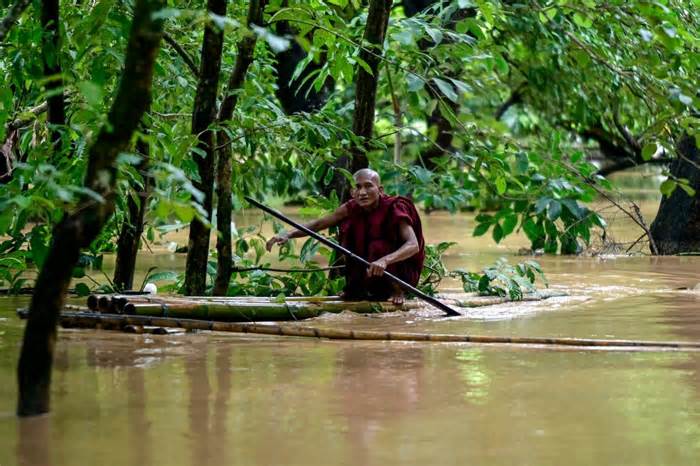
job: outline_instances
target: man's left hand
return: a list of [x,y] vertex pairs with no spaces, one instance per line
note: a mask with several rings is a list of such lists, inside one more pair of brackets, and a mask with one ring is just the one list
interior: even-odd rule
[[384,257],[371,263],[367,271],[367,275],[371,277],[375,276],[377,277],[383,275],[385,270],[388,265],[387,261]]

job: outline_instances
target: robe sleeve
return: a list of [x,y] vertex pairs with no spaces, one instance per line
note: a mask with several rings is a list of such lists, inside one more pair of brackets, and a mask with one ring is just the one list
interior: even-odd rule
[[392,211],[393,223],[398,226],[401,221],[405,221],[408,225],[415,228],[417,212],[413,204],[408,200],[400,197],[392,204]]

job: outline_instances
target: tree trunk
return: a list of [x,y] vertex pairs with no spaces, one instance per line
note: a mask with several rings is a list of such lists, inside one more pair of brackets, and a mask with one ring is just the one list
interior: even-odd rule
[[[217,227],[218,233],[216,246],[217,250],[217,272],[213,291],[213,295],[226,295],[231,274],[232,265],[231,227],[232,213],[231,190],[232,178],[232,165],[231,141],[226,131],[220,131],[217,135],[217,203]],[[257,36],[253,34],[246,34],[237,45],[238,53],[234,69],[228,81],[227,94],[223,101],[219,112],[218,121],[223,123],[231,119],[238,99],[238,95],[243,86],[248,69],[253,60]],[[250,0],[247,21],[248,27],[252,24],[260,26],[263,22],[263,13],[267,0]]]
[[[420,162],[427,169],[433,171],[438,167],[435,159],[444,155],[452,150],[452,144],[454,137],[454,129],[451,121],[442,112],[447,111],[457,116],[460,108],[459,104],[451,100],[432,82],[427,84],[427,91],[431,98],[443,103],[446,108],[437,105],[428,119],[428,134],[435,132],[436,136],[434,143],[420,153]],[[438,2],[438,0],[425,0],[421,1],[409,2],[404,1],[404,8],[407,16],[412,16],[424,10],[430,6]],[[446,27],[453,30],[458,22],[464,18],[475,17],[477,13],[477,8],[464,8],[455,12]],[[421,49],[429,54],[429,48],[433,45],[432,41],[425,39],[418,43]],[[451,70],[444,73],[448,77],[458,77],[459,71]],[[444,41],[449,43],[449,38]],[[450,3],[442,1],[443,4]]]
[[[431,128],[435,128],[436,138],[433,144],[420,154],[420,158],[424,167],[433,172],[437,167],[435,159],[448,153],[452,149],[453,133],[454,129],[451,122],[443,115],[443,111],[440,105],[437,105],[428,119],[428,132],[431,133]],[[459,105],[449,99],[438,89],[433,84],[428,84],[427,89],[429,95],[434,99],[443,102],[450,112],[456,115],[459,110]]]
[[51,137],[50,137],[55,149],[60,149],[61,133],[59,127],[66,124],[65,104],[63,90],[62,68],[60,62],[60,36],[59,0],[42,0],[41,21],[43,32],[42,38],[44,75],[46,79],[46,90],[50,95],[47,99],[48,106],[47,115],[47,121]]
[[[358,64],[355,81],[355,102],[353,120],[353,133],[363,140],[362,144],[351,148],[348,155],[341,156],[336,163],[336,167],[343,168],[353,173],[358,170],[368,166],[367,152],[373,132],[376,101],[376,93],[383,45],[392,4],[392,0],[370,0],[367,21],[362,42],[364,46],[359,55],[360,59],[367,63],[372,73],[370,73]],[[332,185],[341,201],[347,200],[350,196],[350,183],[341,173],[336,173]]]
[[50,388],[54,346],[57,334],[56,326],[71,278],[71,272],[78,260],[80,248],[89,246],[113,212],[116,181],[116,160],[119,153],[127,149],[132,135],[150,100],[153,69],[161,37],[162,20],[153,19],[152,14],[164,6],[164,0],[137,0],[134,9],[134,18],[127,51],[123,76],[106,124],[101,130],[90,150],[84,185],[104,198],[102,203],[86,196],[74,212],[67,215],[55,228],[51,247],[44,265],[39,275],[31,304],[18,366],[18,376],[19,394],[17,412],[18,416],[30,416],[48,412],[50,407]]
[[[198,153],[193,156],[197,165],[199,178],[193,182],[194,186],[204,194],[203,208],[208,218],[211,218],[215,163],[214,132],[209,128],[215,120],[218,88],[223,42],[223,30],[218,29],[214,24],[208,23],[205,29],[201,54],[199,79],[194,104],[192,120],[192,134],[198,135]],[[200,295],[204,293],[206,286],[206,274],[209,249],[210,227],[195,217],[190,226],[185,275],[184,293]],[[226,0],[208,0],[207,10],[220,16],[224,16],[226,12]]]
[[659,208],[657,215],[651,226],[651,232],[660,254],[667,255],[692,252],[700,253],[700,153],[694,136],[684,135],[677,143],[678,158],[670,164],[670,172],[672,177],[677,179],[684,178],[688,180],[690,185],[695,191],[695,195],[691,196],[678,186],[670,196],[663,196]]
[[[292,78],[298,64],[307,57],[307,52],[293,39],[288,49],[277,54],[275,64],[277,89],[275,93],[284,111],[288,115],[304,112],[312,112],[321,108],[327,101],[330,93],[334,87],[334,81],[329,78],[319,92],[313,86],[313,79],[305,80],[307,76],[323,67],[323,59],[319,63],[311,61],[296,79]],[[281,36],[290,36],[296,34],[287,21],[278,21],[274,32]]]
[[147,172],[149,167],[148,158],[151,150],[147,141],[139,139],[136,144],[137,151],[143,158],[136,167],[139,172],[143,174],[143,188],[138,193],[138,202],[129,194],[127,202],[127,214],[121,229],[117,245],[116,262],[113,282],[120,290],[129,290],[133,288],[133,280],[140,239],[143,232],[144,220],[147,202],[152,188],[153,180]]

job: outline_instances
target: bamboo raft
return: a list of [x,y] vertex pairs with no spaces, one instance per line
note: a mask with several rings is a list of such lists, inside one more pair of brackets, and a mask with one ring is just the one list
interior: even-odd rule
[[[416,300],[408,300],[400,307],[389,302],[351,301],[343,301],[339,296],[319,297],[288,297],[283,300],[267,297],[211,297],[207,296],[195,297],[143,295],[117,295],[90,295],[87,300],[88,309],[94,312],[161,317],[186,318],[227,322],[272,321],[299,320],[317,317],[323,313],[337,313],[348,311],[365,314],[405,311],[424,308],[426,303]],[[438,296],[442,301],[451,306],[460,308],[489,306],[509,302],[509,298],[463,294]],[[537,301],[565,294],[549,291],[525,295],[523,301]]]
[[[143,329],[148,328],[164,329],[161,333],[170,333],[169,329],[199,330],[251,334],[331,339],[337,340],[393,341],[467,343],[489,345],[503,345],[530,348],[569,348],[607,350],[696,351],[700,351],[700,342],[683,342],[628,340],[609,340],[570,338],[486,336],[474,335],[414,333],[321,328],[308,326],[225,322],[130,315],[106,314],[87,312],[63,311],[60,317],[60,322],[63,327],[94,328],[121,330],[129,326]],[[28,310],[17,310],[20,317],[27,318]]]

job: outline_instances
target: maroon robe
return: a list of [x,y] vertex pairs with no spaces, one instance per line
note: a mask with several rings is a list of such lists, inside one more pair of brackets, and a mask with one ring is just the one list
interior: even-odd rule
[[[389,265],[386,270],[415,287],[419,280],[425,257],[425,245],[420,218],[412,201],[405,197],[381,195],[377,208],[369,212],[365,211],[354,199],[345,204],[349,213],[348,217],[340,224],[340,239],[341,245],[370,262],[381,258],[399,249],[405,241],[400,236],[399,228],[400,222],[404,221],[413,228],[419,245],[419,251],[408,259]],[[393,289],[390,279],[383,277],[367,277],[367,266],[348,258],[346,262],[345,275],[346,280],[345,295],[347,299],[364,299],[385,300],[391,297]]]

